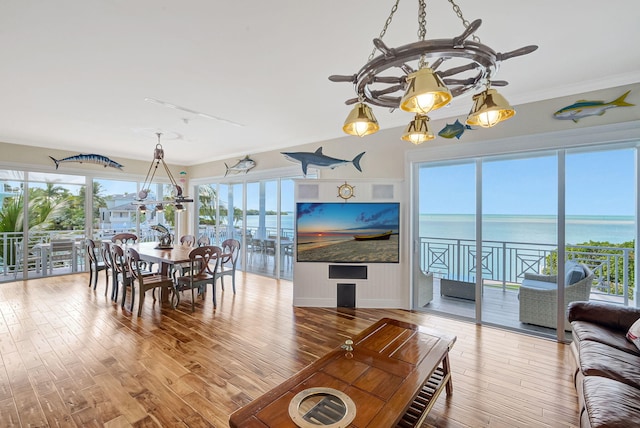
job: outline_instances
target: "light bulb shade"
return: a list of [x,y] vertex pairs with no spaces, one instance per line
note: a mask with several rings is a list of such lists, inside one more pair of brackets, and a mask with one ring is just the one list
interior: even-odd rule
[[433,72],[432,68],[426,67],[407,75],[407,88],[400,102],[400,107],[403,111],[426,114],[433,110],[440,108],[448,104],[452,100],[452,95],[439,76]]
[[486,128],[491,127],[502,121],[509,119],[515,114],[515,110],[509,104],[507,100],[494,89],[489,89],[473,96],[473,106],[469,115],[466,121],[468,125],[485,127]]
[[408,141],[416,145],[420,144],[426,141],[434,139],[435,137],[429,126],[429,119],[426,115],[416,114],[415,118],[409,124],[406,128],[402,136],[402,140]]
[[163,206],[162,204],[157,204],[155,208],[157,212],[162,212],[164,207]]
[[175,209],[177,212],[181,212],[184,211],[184,206],[181,204],[175,204]]
[[343,131],[348,134],[361,137],[375,133],[379,130],[379,126],[371,108],[367,105],[363,103],[357,103],[351,111],[345,121],[343,127]]
[[138,207],[140,213],[146,213],[146,206],[144,205],[140,205],[139,208]]

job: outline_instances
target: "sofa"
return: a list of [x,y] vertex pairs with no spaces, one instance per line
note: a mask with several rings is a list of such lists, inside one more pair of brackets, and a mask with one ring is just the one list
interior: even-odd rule
[[569,304],[567,314],[573,336],[571,347],[575,369],[575,385],[578,397],[580,416],[580,427],[585,428],[626,427],[640,427],[640,350],[626,336],[627,331],[640,317],[640,308],[632,308],[609,303],[580,301]]
[[[557,275],[549,275],[525,273],[524,279],[521,285],[519,295],[519,320],[523,323],[531,324],[555,329],[557,325]],[[582,301],[589,300],[594,274],[586,265],[570,260],[565,263],[565,281],[564,298],[565,304],[575,301]],[[571,330],[570,324],[565,319],[565,330]]]

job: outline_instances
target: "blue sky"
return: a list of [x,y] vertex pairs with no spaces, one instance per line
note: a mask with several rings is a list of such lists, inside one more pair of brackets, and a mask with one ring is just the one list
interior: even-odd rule
[[[567,215],[624,215],[629,216],[634,215],[634,175],[635,165],[633,149],[566,154],[566,205]],[[531,215],[554,215],[557,211],[557,161],[554,155],[527,159],[501,160],[483,163],[483,213],[488,214]],[[434,214],[473,214],[475,210],[475,163],[421,169],[420,200],[420,212]]]

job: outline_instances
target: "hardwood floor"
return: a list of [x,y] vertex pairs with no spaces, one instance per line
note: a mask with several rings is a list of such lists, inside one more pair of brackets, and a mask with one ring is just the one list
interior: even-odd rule
[[137,427],[154,426],[201,427],[227,427],[230,413],[264,393],[383,316],[395,317],[457,335],[457,341],[451,352],[454,391],[451,397],[440,396],[424,427],[578,427],[577,400],[572,381],[569,346],[555,342],[432,315],[399,310],[314,308],[292,308],[292,283],[239,272],[235,297],[229,283],[223,293],[217,285],[218,308],[214,311],[209,290],[205,300],[198,300],[194,314],[190,312],[190,296],[186,293],[178,310],[159,306],[148,293],[142,317],[137,317],[104,297],[104,278],[101,274],[97,291],[87,287],[88,273],[0,284],[0,427],[79,426]]

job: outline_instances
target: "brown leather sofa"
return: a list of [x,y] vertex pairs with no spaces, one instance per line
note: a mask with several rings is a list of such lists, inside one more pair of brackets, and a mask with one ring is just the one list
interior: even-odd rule
[[600,302],[579,301],[570,303],[568,307],[568,319],[571,324],[573,339],[571,346],[576,366],[575,383],[580,409],[580,426],[584,428],[619,427],[631,427],[640,426],[640,350],[625,337],[627,331],[636,320],[640,318],[640,309]]

